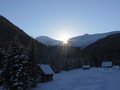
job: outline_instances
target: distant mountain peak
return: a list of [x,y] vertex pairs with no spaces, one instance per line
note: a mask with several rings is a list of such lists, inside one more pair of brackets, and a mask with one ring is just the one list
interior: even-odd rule
[[85,34],[81,36],[74,37],[69,39],[69,42],[71,46],[84,48],[93,43],[96,42],[96,41],[106,37],[107,36],[111,34],[120,33],[120,31],[113,31],[111,32],[105,33],[103,33],[99,34],[101,33],[97,34]]
[[34,38],[39,42],[44,43],[42,44],[53,46],[57,45],[61,45],[62,42],[58,40],[53,39],[47,36],[41,36]]
[[[113,32],[104,33],[90,34],[85,34],[80,36],[74,37],[69,39],[68,42],[70,46],[84,48],[93,43],[96,42],[96,41],[106,37],[107,36],[111,34],[120,33],[120,31],[111,31]],[[53,45],[51,46],[57,45],[61,45],[62,42],[58,40],[53,39],[47,36],[41,36],[39,37],[38,37],[35,39],[39,41],[37,42],[40,42],[46,45]]]
[[85,34],[82,36],[89,36],[91,34]]

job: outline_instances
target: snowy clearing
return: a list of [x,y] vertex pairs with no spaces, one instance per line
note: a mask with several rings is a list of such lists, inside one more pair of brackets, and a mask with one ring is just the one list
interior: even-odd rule
[[46,83],[42,83],[38,84],[38,87],[37,87],[29,90],[120,90],[120,71],[110,70],[105,70],[98,68],[100,69],[96,68],[92,68],[91,70],[87,70],[77,69],[69,71],[63,71],[60,73],[54,75],[54,81],[51,81]]

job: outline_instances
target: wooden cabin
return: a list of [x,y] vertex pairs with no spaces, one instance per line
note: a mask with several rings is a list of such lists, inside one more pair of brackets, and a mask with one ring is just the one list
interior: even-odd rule
[[53,79],[54,72],[50,66],[48,65],[43,64],[39,65],[39,66],[42,73],[42,77],[41,81],[43,82],[52,81]]
[[120,66],[118,65],[113,65],[112,69],[113,67],[113,70],[120,70]]
[[102,62],[102,67],[105,68],[112,68],[113,64],[112,66],[112,62]]
[[83,70],[87,70],[90,69],[90,65],[83,65]]

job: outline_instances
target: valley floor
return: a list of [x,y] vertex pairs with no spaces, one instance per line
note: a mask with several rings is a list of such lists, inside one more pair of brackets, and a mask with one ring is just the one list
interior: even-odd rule
[[69,71],[64,71],[60,73],[54,75],[54,80],[46,83],[42,83],[38,84],[38,87],[31,89],[29,90],[120,90],[120,71],[114,70],[105,70],[98,68],[93,68],[89,70],[87,70],[77,69]]

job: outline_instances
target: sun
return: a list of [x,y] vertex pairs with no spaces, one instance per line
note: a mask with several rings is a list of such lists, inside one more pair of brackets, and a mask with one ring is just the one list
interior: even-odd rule
[[65,34],[61,35],[61,42],[62,40],[64,44],[68,43],[69,35],[68,34]]

